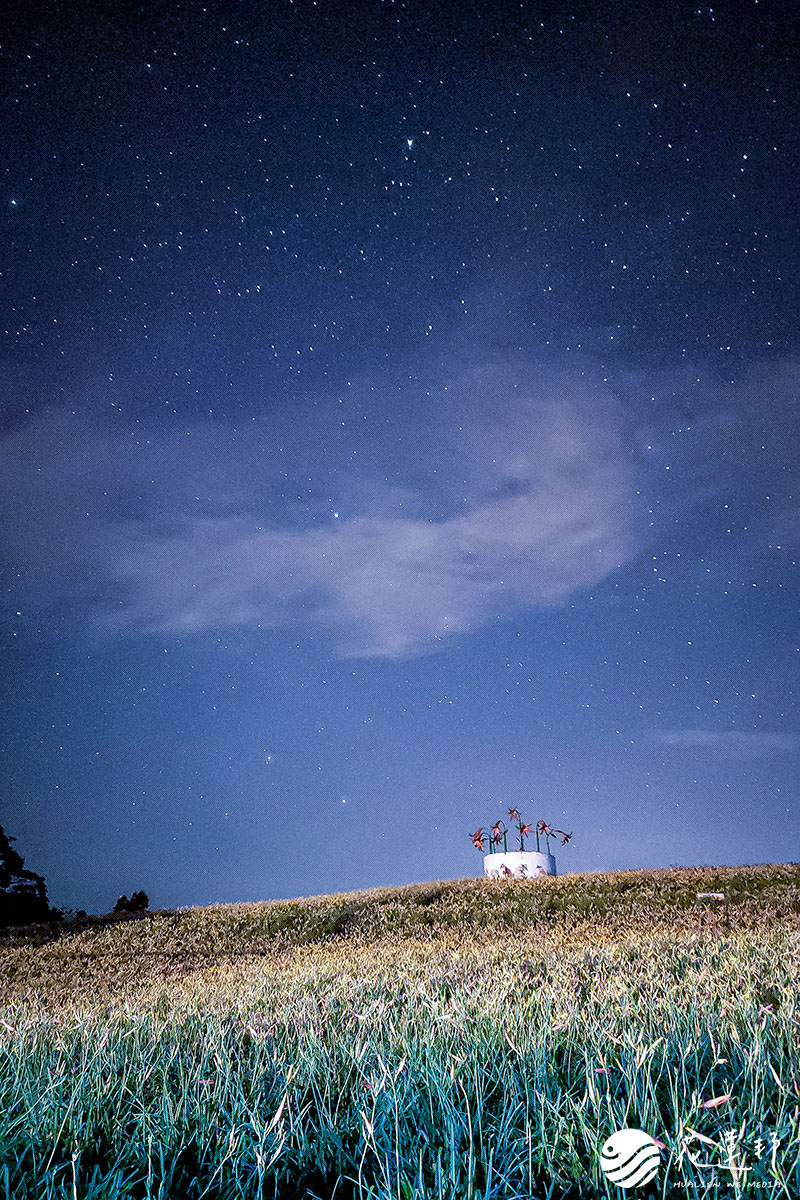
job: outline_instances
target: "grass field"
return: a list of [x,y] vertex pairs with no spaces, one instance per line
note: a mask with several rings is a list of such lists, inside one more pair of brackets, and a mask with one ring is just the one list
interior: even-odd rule
[[[800,1196],[800,999],[800,864],[627,872],[525,881],[461,880],[289,901],[195,909],[69,932],[52,941],[10,935],[0,950],[0,1198],[209,1197],[413,1198],[646,1196]],[[624,1125],[640,1128],[662,1142],[662,1164],[653,1183],[623,1193],[601,1175],[598,1152],[606,1137]],[[725,901],[697,899],[703,891],[724,892]]]

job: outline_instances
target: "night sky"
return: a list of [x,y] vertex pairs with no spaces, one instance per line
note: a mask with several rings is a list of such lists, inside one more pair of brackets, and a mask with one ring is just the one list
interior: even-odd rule
[[557,856],[560,871],[799,859],[800,473],[797,37],[788,3],[558,5],[273,1],[235,5],[17,3],[6,7],[2,40],[3,378],[0,473],[3,592],[0,820],[57,904],[107,912],[119,894],[143,887],[156,907],[281,897],[480,873],[483,865],[467,834],[515,807],[575,833]]

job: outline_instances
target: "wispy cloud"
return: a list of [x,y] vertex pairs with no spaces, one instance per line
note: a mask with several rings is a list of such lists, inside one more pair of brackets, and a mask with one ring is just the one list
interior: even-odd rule
[[756,756],[800,751],[800,735],[790,733],[755,731],[674,730],[651,734],[651,740],[667,746],[682,749],[693,749],[742,756]]
[[[182,439],[151,432],[132,441],[60,419],[16,433],[0,446],[6,465],[6,498],[18,514],[6,544],[28,603],[79,603],[110,632],[183,634],[233,626],[315,625],[326,629],[343,654],[400,658],[430,651],[449,638],[516,609],[559,604],[578,589],[596,584],[633,554],[630,487],[617,407],[577,378],[547,379],[488,368],[460,380],[450,407],[437,423],[437,436],[417,452],[437,480],[435,496],[395,478],[384,489],[361,470],[349,486],[323,461],[314,467],[316,491],[345,490],[361,499],[361,508],[335,517],[328,508],[310,511],[301,522],[288,504],[292,486],[275,491],[285,458],[254,436],[233,452],[228,426],[207,426]],[[275,485],[265,505],[265,478]]]

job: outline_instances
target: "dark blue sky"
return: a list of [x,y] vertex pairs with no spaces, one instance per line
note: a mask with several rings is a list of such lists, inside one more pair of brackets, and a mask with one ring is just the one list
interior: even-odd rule
[[3,594],[2,823],[58,904],[106,911],[121,892],[145,888],[156,906],[266,898],[478,873],[482,865],[466,834],[512,807],[575,831],[560,870],[789,860],[798,858],[800,449],[797,205],[797,32],[786,5],[442,5],[276,1],[267,5],[116,5],[112,17],[67,4],[12,4],[2,39],[4,389],[0,435]]

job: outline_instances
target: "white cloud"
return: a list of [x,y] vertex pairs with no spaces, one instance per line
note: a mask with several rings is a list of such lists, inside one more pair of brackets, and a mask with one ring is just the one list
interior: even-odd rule
[[741,756],[756,756],[776,753],[800,751],[800,735],[789,733],[758,731],[749,732],[743,731],[677,730],[651,734],[652,740],[674,748],[706,750]]
[[[89,489],[95,513],[75,539],[44,477],[35,482],[39,523],[47,527],[46,543],[71,547],[88,575],[96,618],[111,632],[185,634],[233,626],[324,626],[343,654],[403,658],[434,649],[447,639],[514,610],[559,604],[578,589],[596,584],[632,556],[631,497],[617,408],[604,392],[590,389],[580,378],[538,379],[533,373],[486,368],[469,374],[451,387],[448,408],[437,413],[416,451],[416,488],[405,491],[402,478],[386,481],[384,503],[376,473],[354,475],[352,496],[374,498],[359,510],[338,500],[339,520],[325,520],[324,505],[299,523],[293,510],[263,503],[263,478],[278,479],[277,454],[231,453],[230,428],[207,426],[185,444],[171,437],[167,452],[153,431],[138,467],[131,465],[130,447],[102,436],[103,456]],[[92,430],[69,440],[46,437],[55,479],[69,479],[73,509],[79,505]],[[339,472],[334,479],[322,461],[313,467],[318,492],[350,490]],[[154,501],[148,503],[147,473],[168,454],[169,487],[161,479]],[[209,461],[209,482],[198,478],[198,440]],[[137,509],[130,496],[144,494],[142,517],[119,519]],[[50,577],[44,591],[58,601],[60,578]],[[24,515],[14,544],[24,559]],[[429,497],[419,482],[426,474],[437,482]],[[372,459],[379,462],[381,443],[376,440]],[[207,500],[193,507],[193,493]]]

